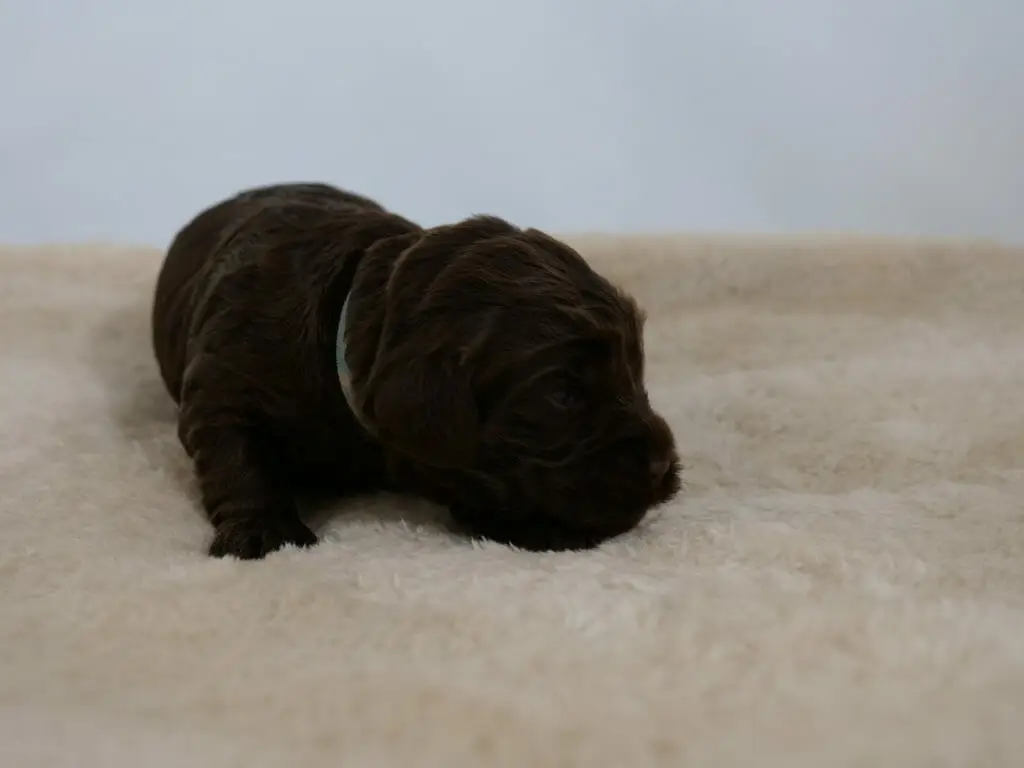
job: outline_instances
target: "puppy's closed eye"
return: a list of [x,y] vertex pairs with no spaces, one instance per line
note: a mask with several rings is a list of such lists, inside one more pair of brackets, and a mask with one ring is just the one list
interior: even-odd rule
[[570,381],[562,381],[554,387],[547,396],[549,404],[554,406],[557,410],[572,410],[581,406],[584,401],[584,394],[582,386],[578,382]]

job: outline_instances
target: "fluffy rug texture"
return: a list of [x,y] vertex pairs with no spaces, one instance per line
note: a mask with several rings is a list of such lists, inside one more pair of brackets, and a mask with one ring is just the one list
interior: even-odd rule
[[597,267],[633,290],[650,311],[647,338],[650,396],[674,426],[686,465],[686,492],[633,533],[587,553],[532,554],[461,539],[446,531],[439,511],[415,499],[379,498],[352,501],[315,524],[324,542],[311,551],[282,551],[259,563],[206,558],[210,528],[202,516],[148,344],[148,305],[160,252],[104,246],[0,248],[0,762],[7,766],[250,766],[787,766],[1020,766],[1024,760],[1024,251],[987,245],[873,240],[593,237],[573,240]]

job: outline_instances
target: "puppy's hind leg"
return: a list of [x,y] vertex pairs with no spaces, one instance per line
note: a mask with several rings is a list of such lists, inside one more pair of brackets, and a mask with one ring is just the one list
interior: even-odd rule
[[203,386],[203,371],[197,367],[190,375],[183,388],[181,408],[179,412],[179,436],[193,463],[204,509],[216,532],[209,550],[211,557],[233,556],[243,559],[258,559],[288,544],[310,546],[316,543],[316,536],[300,519],[296,503],[286,483],[267,454],[258,423],[237,401],[226,401],[222,385],[215,391]]

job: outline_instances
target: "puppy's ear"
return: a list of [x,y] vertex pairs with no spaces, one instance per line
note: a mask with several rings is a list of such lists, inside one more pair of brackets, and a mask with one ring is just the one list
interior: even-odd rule
[[386,369],[373,372],[366,388],[368,395],[364,404],[365,410],[381,441],[429,465],[452,468],[469,466],[472,462],[478,440],[479,416],[467,369],[454,359],[439,353],[427,356],[405,355],[394,358]]

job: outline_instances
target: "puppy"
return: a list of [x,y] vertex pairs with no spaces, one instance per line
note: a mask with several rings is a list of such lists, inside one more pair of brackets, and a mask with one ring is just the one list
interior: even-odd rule
[[632,529],[648,511],[678,494],[680,469],[673,433],[649,403],[644,384],[643,315],[633,300],[591,269],[577,251],[545,234],[484,215],[428,229],[388,211],[376,202],[325,184],[295,183],[249,189],[203,210],[173,238],[157,279],[152,318],[153,344],[162,379],[178,407],[178,437],[192,461],[206,514],[215,529],[210,555],[257,559],[285,545],[313,545],[317,538],[299,517],[297,501],[306,494],[341,496],[380,491],[416,494],[446,506],[457,526],[469,534],[536,551],[587,548]]

